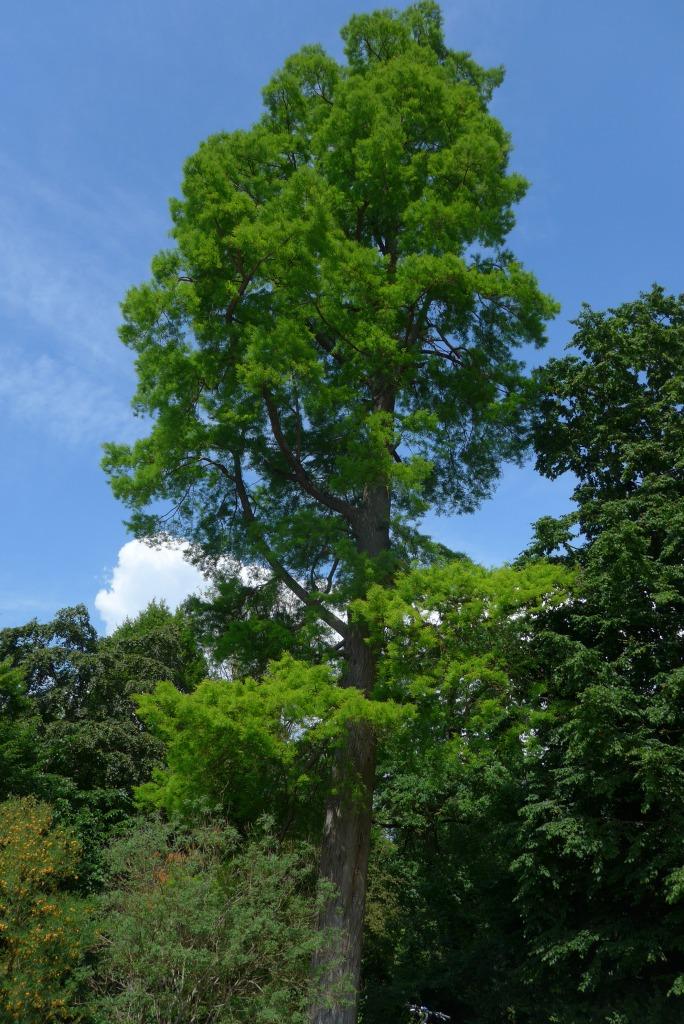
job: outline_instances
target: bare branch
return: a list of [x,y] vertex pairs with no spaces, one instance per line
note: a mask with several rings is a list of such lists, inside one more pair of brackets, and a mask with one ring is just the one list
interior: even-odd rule
[[226,308],[225,315],[225,319],[227,323],[231,323],[238,305],[252,282],[260,266],[266,261],[267,257],[264,257],[255,263],[253,267],[245,274],[243,274],[242,281],[235,296],[233,297]]
[[330,570],[326,578],[326,584],[324,592],[326,593],[330,593],[333,583],[335,575],[339,566],[340,561],[339,558],[335,558],[333,562]]

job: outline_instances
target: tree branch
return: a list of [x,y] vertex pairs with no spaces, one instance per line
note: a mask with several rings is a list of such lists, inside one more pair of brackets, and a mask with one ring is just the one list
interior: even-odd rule
[[289,446],[284,434],[276,405],[270,392],[264,388],[262,393],[273,435],[283,456],[291,470],[295,480],[305,492],[321,504],[343,516],[351,524],[357,517],[357,510],[354,505],[320,488],[312,479]]
[[326,579],[326,585],[324,589],[324,593],[330,593],[333,585],[334,577],[337,571],[340,562],[339,558],[334,558],[331,568]]
[[267,257],[264,257],[257,261],[247,274],[243,274],[241,283],[236,293],[230,301],[226,309],[224,316],[226,322],[230,324],[233,320],[235,312],[247,289],[252,282],[260,266],[266,261]]
[[[323,621],[343,638],[348,636],[348,628],[346,623],[327,608],[292,576],[275,556],[264,539],[260,529],[259,543],[260,552],[275,574],[304,604],[315,609],[319,617]],[[217,467],[234,483],[236,491],[244,516],[248,523],[258,526],[260,525],[254,513],[247,489],[244,482],[240,460],[236,453],[233,453],[234,473],[230,473],[222,463],[204,456],[204,460]]]

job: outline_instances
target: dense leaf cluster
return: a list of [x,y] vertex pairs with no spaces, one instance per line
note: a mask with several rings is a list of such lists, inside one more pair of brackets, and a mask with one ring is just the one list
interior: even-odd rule
[[[524,809],[523,852],[517,863],[528,938],[537,954],[536,969],[560,1009],[572,999],[574,1020],[673,1021],[682,1013],[674,994],[684,993],[684,954],[681,880],[684,791],[684,302],[656,288],[639,299],[603,314],[586,309],[579,318],[574,342],[579,354],[549,364],[541,376],[546,396],[537,426],[538,468],[552,476],[570,469],[577,477],[576,511],[559,521],[538,523],[535,551],[555,556],[577,568],[575,600],[549,617],[545,651],[554,713],[552,727],[544,732],[545,751]],[[566,980],[586,994],[582,1001],[573,997]]]

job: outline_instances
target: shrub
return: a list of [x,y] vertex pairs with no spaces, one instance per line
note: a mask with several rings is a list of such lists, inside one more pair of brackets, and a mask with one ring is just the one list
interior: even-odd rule
[[315,859],[308,844],[279,843],[266,827],[245,841],[232,830],[215,827],[181,833],[156,821],[143,822],[112,846],[108,856],[114,884],[102,900],[101,943],[95,1002],[97,1020],[114,1024],[154,1024],[191,1021],[195,1024],[297,1024],[306,1020],[306,1008],[310,991],[309,966],[317,941],[313,926],[316,907]]
[[83,963],[84,951],[89,943],[89,907],[69,891],[78,877],[80,845],[71,833],[53,823],[53,812],[49,805],[28,797],[10,799],[0,805],[0,1019],[28,1024],[79,1020],[83,1017],[77,1005],[86,973]]

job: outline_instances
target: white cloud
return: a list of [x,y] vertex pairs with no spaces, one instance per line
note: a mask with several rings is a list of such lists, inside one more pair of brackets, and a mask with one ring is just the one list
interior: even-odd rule
[[163,600],[174,610],[187,596],[206,587],[207,581],[200,571],[186,560],[184,546],[179,544],[160,547],[151,547],[139,540],[132,540],[121,547],[108,587],[99,590],[95,598],[95,606],[105,624],[107,634],[111,634],[126,618],[133,617],[145,608],[153,599]]

